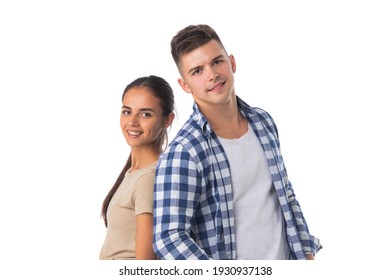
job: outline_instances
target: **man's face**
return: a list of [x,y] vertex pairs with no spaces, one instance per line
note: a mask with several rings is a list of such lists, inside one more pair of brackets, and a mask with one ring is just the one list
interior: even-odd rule
[[213,40],[208,43],[192,51],[182,55],[180,62],[180,72],[182,77],[178,82],[185,91],[192,94],[195,101],[201,109],[210,108],[209,106],[222,105],[229,101],[234,97],[235,99],[234,86],[234,75],[236,68],[235,60],[233,56],[228,56],[224,48],[219,45],[217,41]]

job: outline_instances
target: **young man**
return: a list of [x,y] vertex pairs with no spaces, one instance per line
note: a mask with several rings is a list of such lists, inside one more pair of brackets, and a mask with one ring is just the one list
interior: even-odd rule
[[176,33],[171,42],[171,52],[181,76],[178,81],[185,92],[191,93],[194,99],[193,113],[161,157],[156,170],[154,206],[154,250],[161,259],[312,259],[321,246],[319,240],[310,234],[287,174],[279,148],[278,132],[274,122],[270,115],[262,109],[251,107],[235,95],[234,74],[236,70],[236,63],[233,55],[229,56],[216,32],[207,25],[191,25]]

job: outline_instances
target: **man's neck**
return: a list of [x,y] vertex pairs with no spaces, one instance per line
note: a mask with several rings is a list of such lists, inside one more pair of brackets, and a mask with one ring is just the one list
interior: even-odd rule
[[239,111],[236,100],[235,101],[227,104],[221,105],[214,105],[207,107],[199,108],[208,121],[213,131],[220,137],[227,139],[234,139],[239,138],[243,135],[248,131],[248,122],[246,119]]

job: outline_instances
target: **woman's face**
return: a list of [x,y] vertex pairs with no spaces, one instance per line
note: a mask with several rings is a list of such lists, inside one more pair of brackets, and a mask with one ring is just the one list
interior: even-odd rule
[[165,128],[164,123],[163,113],[160,100],[154,96],[152,92],[146,87],[133,87],[125,93],[120,119],[120,123],[123,134],[129,146],[133,148],[145,148],[158,149],[162,148],[155,145],[161,145],[160,141],[156,141],[160,136]]

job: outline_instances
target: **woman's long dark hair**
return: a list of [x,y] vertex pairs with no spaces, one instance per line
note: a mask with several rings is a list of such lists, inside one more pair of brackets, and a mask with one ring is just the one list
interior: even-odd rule
[[[154,95],[154,96],[160,100],[164,118],[169,116],[174,110],[174,96],[173,91],[171,87],[167,81],[162,78],[157,76],[151,75],[152,76],[138,78],[129,84],[124,90],[122,97],[122,101],[123,101],[125,94],[131,89],[135,87],[145,87],[149,89]],[[130,169],[131,165],[131,153],[126,163],[104,201],[103,200],[101,215],[103,217],[106,228],[107,226],[107,210],[111,200],[117,190],[122,182],[124,178],[126,173]],[[165,129],[164,132],[160,135],[160,139],[156,143],[162,146],[163,142],[166,141],[167,136],[167,132]]]

